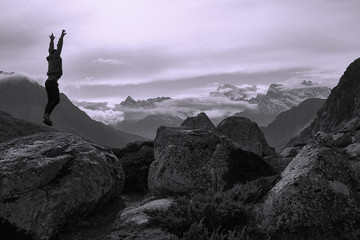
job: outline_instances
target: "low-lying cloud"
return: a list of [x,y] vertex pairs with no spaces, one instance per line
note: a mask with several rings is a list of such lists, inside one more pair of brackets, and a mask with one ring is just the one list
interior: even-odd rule
[[157,103],[156,103],[150,108],[131,108],[118,104],[113,107],[109,107],[107,103],[103,103],[75,102],[75,104],[88,114],[92,118],[107,124],[115,125],[119,122],[124,120],[135,121],[142,119],[149,115],[166,115],[177,116],[181,118],[187,118],[185,117],[196,115],[201,112],[205,112],[210,118],[215,118],[232,115],[245,109],[255,109],[257,106],[244,101],[232,101],[225,97],[208,97],[192,98],[188,98],[176,99],[172,99]]
[[102,122],[108,125],[117,125],[115,124],[124,120],[124,113],[120,111],[115,111],[111,109],[107,110],[95,110],[78,106],[79,108],[80,109],[85,112],[88,116],[97,121]]

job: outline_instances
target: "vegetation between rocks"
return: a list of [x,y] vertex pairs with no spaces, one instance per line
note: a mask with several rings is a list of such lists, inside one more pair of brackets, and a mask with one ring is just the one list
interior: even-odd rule
[[241,184],[236,184],[233,188],[227,190],[217,191],[210,189],[204,193],[196,193],[190,195],[177,198],[174,204],[166,211],[152,211],[147,213],[150,217],[149,226],[160,226],[163,230],[175,235],[182,240],[221,240],[244,239],[265,239],[266,235],[253,225],[254,215],[252,211],[252,206],[257,203],[261,202],[266,194],[275,184],[279,180],[279,176],[272,176],[270,177],[263,177],[256,180]]

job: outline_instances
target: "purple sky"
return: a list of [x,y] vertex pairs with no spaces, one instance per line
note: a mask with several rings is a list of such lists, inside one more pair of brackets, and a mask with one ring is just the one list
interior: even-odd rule
[[42,82],[46,79],[47,64],[46,59],[49,37],[52,31],[56,37],[60,36],[61,29],[66,29],[68,33],[65,37],[63,52],[64,74],[60,82],[60,89],[72,99],[91,101],[122,101],[129,95],[139,99],[161,96],[180,97],[192,96],[206,92],[206,88],[213,83],[252,84],[268,84],[293,78],[316,79],[327,80],[331,86],[337,82],[347,66],[355,59],[360,57],[360,0],[308,0],[198,0],[194,1],[174,0],[95,0],[91,1],[79,0],[0,0],[2,12],[0,16],[0,70],[22,72],[34,75]]

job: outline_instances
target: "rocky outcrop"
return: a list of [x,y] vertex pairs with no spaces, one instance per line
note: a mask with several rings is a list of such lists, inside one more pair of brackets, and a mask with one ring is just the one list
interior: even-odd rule
[[271,167],[265,163],[263,159],[253,153],[240,149],[237,144],[233,142],[228,138],[213,131],[197,129],[160,127],[154,142],[154,154],[155,160],[150,167],[148,180],[149,190],[152,195],[177,194],[183,194],[198,191],[204,191],[210,187],[219,188],[224,185],[229,187],[238,182],[242,182],[262,176],[267,176],[273,173]]
[[303,143],[308,139],[312,138],[317,132],[321,131],[327,133],[347,133],[351,136],[355,136],[360,128],[360,57],[351,63],[342,76],[337,86],[332,89],[331,93],[323,107],[318,111],[317,116],[309,127],[302,131],[300,135],[291,140],[287,145],[294,145]]
[[274,154],[274,149],[269,146],[266,141],[264,135],[256,123],[249,120],[249,119],[241,117],[229,117],[224,120],[218,125],[217,130],[221,133],[227,136],[231,139],[235,141],[243,150],[250,151],[260,156],[266,156]]
[[330,138],[320,136],[320,140],[316,142],[312,142],[303,148],[300,152],[281,174],[282,178],[269,192],[259,212],[260,219],[259,227],[266,231],[275,239],[342,239],[349,234],[353,234],[349,231],[359,228],[360,200],[359,181],[350,165],[346,156],[335,150],[334,145]]
[[352,144],[352,139],[350,135],[345,133],[337,133],[332,136],[332,137],[336,146],[340,148],[344,148],[351,144]]
[[[76,136],[62,133],[41,133],[15,139],[0,144],[0,198],[2,203],[0,207],[0,225],[9,225],[27,235],[31,236],[35,239],[49,239],[66,225],[71,224],[90,214],[97,208],[105,204],[113,197],[121,192],[124,180],[124,173],[120,162],[110,150],[85,141]],[[5,233],[11,238],[15,232]]]
[[[328,132],[332,132],[341,130],[345,127],[346,123],[359,116],[360,112],[360,58],[349,65],[340,80],[337,86],[332,90],[330,95],[327,100],[323,108],[318,112],[317,117],[312,126],[313,132],[321,131]],[[354,124],[352,125],[356,126],[359,124]]]
[[189,117],[180,125],[183,127],[191,128],[196,129],[202,129],[214,131],[216,130],[216,128],[212,122],[205,113],[201,113],[194,117]]

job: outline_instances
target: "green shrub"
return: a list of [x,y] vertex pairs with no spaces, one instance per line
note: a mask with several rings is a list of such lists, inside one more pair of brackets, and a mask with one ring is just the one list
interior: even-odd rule
[[236,183],[244,183],[258,179],[262,177],[272,176],[276,174],[272,168],[267,162],[257,155],[251,152],[245,151],[241,149],[235,149],[230,152],[230,160],[227,167],[228,171],[221,177],[226,181],[225,189],[229,189],[233,187]]
[[265,239],[264,234],[255,227],[251,226],[252,213],[250,208],[254,204],[262,201],[267,192],[272,188],[279,178],[278,176],[273,176],[263,178],[243,184],[237,184],[231,189],[224,191],[216,191],[211,189],[204,193],[195,193],[190,196],[184,197],[179,197],[171,207],[166,211],[146,212],[150,217],[150,225],[160,226],[163,229],[177,236],[183,240],[210,240],[255,239]]

